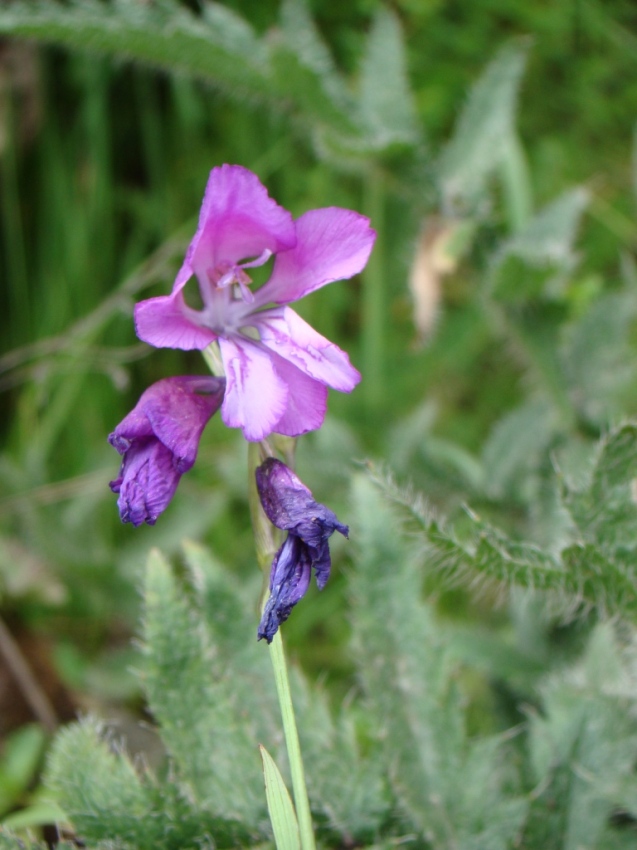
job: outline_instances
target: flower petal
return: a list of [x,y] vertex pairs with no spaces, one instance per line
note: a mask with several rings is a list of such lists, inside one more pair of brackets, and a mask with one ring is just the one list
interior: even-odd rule
[[253,324],[258,330],[263,342],[310,377],[342,392],[350,392],[360,381],[361,375],[351,364],[347,354],[316,331],[294,311],[288,307],[280,307],[257,313],[253,318]]
[[313,551],[317,558],[322,557],[322,547],[336,529],[347,538],[349,531],[348,527],[340,522],[334,513],[324,505],[316,502],[311,492],[288,466],[274,457],[268,457],[255,472],[257,488],[262,506],[266,515],[275,527],[292,532],[302,539]]
[[244,437],[250,441],[260,441],[270,434],[285,411],[288,400],[288,390],[285,382],[274,367],[271,354],[257,343],[247,338],[233,337],[219,339],[219,343],[226,376],[226,389],[222,409],[222,419],[228,427],[242,427]]
[[217,338],[214,332],[193,322],[187,315],[188,308],[181,293],[177,292],[169,296],[161,296],[145,300],[135,305],[134,317],[137,336],[143,341],[156,347],[176,348],[184,350],[202,350]]
[[288,392],[285,410],[272,430],[279,434],[292,437],[301,435],[321,427],[325,417],[328,391],[325,385],[309,377],[290,362],[273,353],[271,355],[276,371],[287,387]]
[[266,189],[255,174],[240,166],[224,165],[211,170],[201,209],[198,228],[190,246],[184,265],[178,274],[175,287],[184,285],[188,267],[198,275],[205,275],[207,271],[225,261],[234,264],[246,259],[257,257],[267,250],[273,253],[288,250],[296,244],[294,223],[290,213],[270,198]]
[[126,454],[117,480],[111,482],[111,489],[119,494],[118,503],[121,521],[130,522],[136,527],[145,522],[152,525],[163,510],[167,507],[175,492],[181,476],[174,466],[172,452],[153,437],[135,443]]
[[152,386],[141,396],[139,404],[143,409],[155,435],[174,454],[173,463],[178,472],[183,474],[192,467],[196,459],[200,438],[207,423],[222,404],[225,385],[224,379],[211,377],[180,376],[163,379]]
[[376,235],[369,225],[369,219],[352,211],[334,207],[308,211],[296,221],[297,247],[277,255],[272,275],[268,282],[255,293],[255,303],[261,305],[269,303],[283,304],[297,300],[330,282],[351,277],[363,269],[369,257]]
[[273,560],[270,582],[270,595],[264,609],[258,629],[258,640],[265,638],[270,644],[280,624],[288,618],[292,609],[306,593],[311,579],[311,557],[307,546],[295,534],[289,534]]

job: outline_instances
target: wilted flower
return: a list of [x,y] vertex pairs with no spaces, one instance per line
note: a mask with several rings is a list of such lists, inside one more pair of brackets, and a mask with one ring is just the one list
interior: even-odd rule
[[[260,441],[273,432],[294,437],[321,426],[325,413],[328,386],[349,393],[361,379],[344,352],[318,333],[286,305],[331,282],[351,277],[364,269],[376,235],[366,218],[350,210],[331,207],[309,211],[296,220],[270,198],[255,174],[239,166],[225,165],[211,170],[200,214],[199,224],[170,294],[143,301],[134,309],[138,337],[154,346],[201,350],[218,340],[227,382],[222,411],[224,424],[241,428],[247,440]],[[251,291],[247,269],[265,264],[273,254],[276,258],[270,278],[259,290]],[[202,306],[198,310],[187,304],[182,290],[193,275],[197,277]]]
[[256,482],[262,506],[268,518],[277,528],[288,531],[288,536],[274,557],[270,577],[270,596],[266,604],[258,630],[258,639],[265,638],[270,644],[280,624],[288,618],[292,609],[306,592],[314,569],[318,588],[324,588],[330,574],[331,562],[328,539],[336,529],[347,538],[349,528],[339,522],[333,511],[315,501],[311,492],[285,464],[270,456],[256,471]]
[[123,457],[119,477],[110,483],[111,490],[119,494],[118,507],[122,521],[138,526],[145,522],[152,525],[172,499],[182,474],[188,471],[194,464],[201,435],[206,424],[221,405],[225,384],[223,378],[184,376],[166,378],[155,383],[144,392],[135,407],[108,437],[109,441]]

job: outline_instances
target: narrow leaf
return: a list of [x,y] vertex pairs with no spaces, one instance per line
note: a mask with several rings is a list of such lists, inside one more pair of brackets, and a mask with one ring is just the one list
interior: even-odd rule
[[459,119],[452,139],[443,152],[440,162],[441,186],[443,196],[450,205],[458,202],[472,206],[484,191],[486,181],[500,163],[505,152],[509,137],[513,129],[517,95],[526,57],[526,47],[517,40],[504,46],[472,89],[467,103]]
[[361,85],[360,102],[361,118],[375,148],[381,149],[393,143],[413,143],[416,137],[416,125],[412,97],[408,80],[404,41],[399,22],[395,14],[388,9],[380,8],[375,17],[368,39],[361,69]]
[[259,747],[262,759],[267,804],[274,835],[277,850],[300,850],[300,840],[298,826],[293,805],[288,791],[276,764],[264,747],[260,745]]
[[211,4],[203,18],[199,18],[176,3],[166,1],[158,9],[155,4],[137,3],[102,3],[91,0],[67,3],[18,1],[0,9],[0,33],[31,38],[76,49],[139,61],[167,70],[177,71],[204,79],[235,95],[272,100],[271,84],[268,80],[266,50],[256,37],[248,23],[230,10],[218,4]]

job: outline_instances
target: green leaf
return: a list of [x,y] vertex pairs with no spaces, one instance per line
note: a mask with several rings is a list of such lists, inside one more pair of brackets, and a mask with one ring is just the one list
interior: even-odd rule
[[62,730],[53,742],[45,778],[45,782],[75,827],[89,842],[111,837],[132,845],[151,846],[153,841],[158,841],[157,818],[153,816],[153,801],[129,759],[125,756],[101,723],[91,718]]
[[360,95],[360,117],[373,147],[380,150],[394,144],[413,144],[417,137],[415,113],[408,78],[404,41],[398,17],[391,11],[381,7],[376,14],[366,45],[361,68]]
[[308,786],[313,811],[320,826],[320,836],[328,844],[348,836],[362,845],[374,839],[382,825],[391,814],[391,803],[381,761],[375,751],[362,753],[352,714],[343,707],[336,718],[332,717],[327,693],[316,687],[311,688],[299,674],[292,680],[296,712],[302,720],[299,730]]
[[508,413],[495,424],[483,448],[483,462],[485,473],[487,493],[493,498],[499,499],[512,494],[523,499],[535,494],[528,494],[529,474],[538,469],[551,442],[558,430],[559,421],[554,407],[546,401],[529,399],[520,407]]
[[[203,618],[186,598],[185,588],[179,586],[168,564],[155,550],[149,557],[146,576],[145,595],[144,637],[147,660],[145,683],[150,709],[160,724],[162,737],[194,799],[217,814],[229,819],[245,820],[249,824],[258,825],[262,809],[262,791],[259,780],[255,721],[242,701],[246,688],[241,686],[239,672],[223,657],[219,656]],[[246,641],[251,639],[256,643],[252,635],[246,634]]]
[[74,0],[68,4],[22,0],[0,10],[0,33],[34,39],[75,49],[124,58],[146,63],[165,70],[176,71],[201,78],[236,96],[255,97],[272,100],[271,86],[268,81],[267,52],[246,21],[221,4],[210,4],[202,18],[197,17],[176,2],[151,3],[109,2],[103,3],[92,0]]
[[519,829],[527,806],[524,800],[503,791],[502,740],[494,739],[474,745],[467,739],[462,697],[458,689],[456,673],[430,607],[419,600],[421,579],[390,510],[363,475],[353,483],[356,519],[351,536],[358,544],[357,568],[352,578],[354,640],[363,686],[379,731],[394,792],[422,836],[436,848],[489,848],[505,850]]
[[427,569],[437,572],[450,584],[480,584],[494,588],[512,585],[549,592],[553,601],[570,611],[582,606],[595,607],[605,614],[619,614],[633,618],[637,615],[634,567],[634,532],[637,507],[632,497],[632,482],[636,475],[637,451],[635,439],[637,425],[626,425],[614,432],[603,444],[590,484],[581,490],[565,490],[565,506],[579,527],[580,539],[562,541],[559,551],[544,549],[529,542],[514,540],[470,511],[461,538],[434,517],[419,495],[397,487],[391,476],[372,471],[372,479],[390,503],[397,508],[405,527],[414,532],[421,545],[421,559]]
[[564,502],[578,528],[582,539],[595,545],[603,552],[629,558],[633,565],[637,542],[634,531],[637,526],[637,424],[629,423],[615,429],[599,443],[596,460],[585,485],[576,489],[565,483],[564,492]]
[[584,418],[602,428],[606,428],[609,422],[620,420],[635,390],[637,383],[637,357],[631,336],[637,314],[637,295],[634,288],[628,286],[624,291],[608,293],[596,299],[583,315],[563,329],[560,351],[561,359],[568,382],[573,403]]
[[31,829],[54,823],[61,823],[68,820],[66,813],[54,802],[41,800],[13,813],[2,820],[2,828],[14,830],[22,830]]
[[458,204],[473,207],[485,190],[487,180],[500,164],[513,129],[518,90],[525,63],[527,49],[521,42],[517,41],[504,45],[473,88],[458,121],[452,138],[442,153],[439,165],[441,190],[446,204],[451,206]]
[[633,719],[637,686],[630,657],[619,650],[611,624],[599,625],[592,634],[582,662],[573,670],[547,679],[542,687],[542,712],[530,715],[530,744],[534,778],[542,792],[535,800],[524,844],[554,850],[588,850],[609,846],[606,840],[609,816],[617,805],[623,778],[632,778],[634,761],[637,756],[637,725]]
[[288,791],[276,764],[264,747],[260,745],[259,749],[262,757],[266,797],[277,850],[300,850],[300,840],[297,820],[292,802]]
[[294,103],[303,116],[321,124],[326,124],[341,132],[357,132],[352,120],[353,104],[341,78],[337,72],[330,54],[312,18],[306,0],[286,0],[282,7],[280,31],[270,44],[270,52],[273,81],[278,95]]
[[14,732],[5,739],[3,747],[2,759],[0,763],[0,814],[4,814],[19,803],[29,785],[34,779],[43,756],[46,740],[46,735],[40,726],[33,724],[24,726]]
[[520,303],[543,294],[555,296],[563,294],[564,282],[575,264],[574,243],[581,216],[589,200],[588,192],[581,187],[565,192],[533,216],[521,231],[503,244],[495,256],[491,273],[491,284],[493,296],[508,303]]

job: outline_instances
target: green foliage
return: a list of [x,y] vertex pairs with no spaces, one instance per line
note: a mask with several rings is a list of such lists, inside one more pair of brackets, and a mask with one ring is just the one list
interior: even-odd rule
[[4,815],[23,800],[26,790],[33,781],[43,754],[45,742],[45,736],[43,730],[38,726],[25,726],[6,739],[3,757],[0,763],[0,814]]
[[[533,777],[541,791],[534,800],[527,830],[528,845],[569,850],[609,846],[613,840],[610,818],[619,803],[618,791],[626,780],[634,781],[634,766],[637,753],[637,730],[634,723],[635,683],[630,654],[620,653],[610,625],[602,625],[594,631],[581,662],[567,674],[548,678],[541,688],[543,712],[533,712],[530,719],[529,744]],[[629,829],[625,841],[634,840],[634,829]]]
[[519,831],[526,811],[526,801],[505,790],[503,742],[495,738],[473,742],[468,739],[461,695],[457,685],[453,663],[439,637],[433,611],[420,601],[420,577],[387,507],[364,477],[357,479],[355,487],[356,537],[360,542],[359,566],[353,579],[353,622],[362,682],[372,715],[379,728],[393,787],[398,800],[422,835],[436,848],[505,848]]
[[400,489],[388,475],[374,475],[374,480],[381,490],[400,510],[404,520],[415,533],[422,546],[422,557],[427,569],[440,572],[447,580],[457,584],[475,579],[488,585],[511,584],[552,592],[567,606],[580,603],[597,608],[604,614],[619,614],[634,620],[637,612],[635,606],[635,547],[634,530],[637,519],[637,504],[634,497],[635,455],[637,448],[637,424],[626,424],[611,432],[600,444],[590,473],[576,485],[563,481],[561,503],[554,508],[564,516],[564,537],[558,549],[542,547],[510,537],[472,512],[468,512],[460,534],[452,532],[429,512],[421,496]]
[[[0,32],[78,51],[77,57],[41,52],[43,120],[24,131],[21,95],[0,102],[2,261],[8,275],[5,344],[28,343],[0,359],[1,387],[12,390],[1,469],[0,571],[5,609],[22,622],[52,625],[55,659],[76,658],[71,685],[91,692],[135,618],[134,586],[149,544],[184,556],[179,570],[155,551],[144,578],[143,656],[135,684],[123,686],[122,657],[106,697],[145,698],[166,758],[153,770],[127,756],[115,730],[91,718],[58,734],[45,781],[64,813],[27,789],[40,750],[29,737],[17,756],[9,740],[0,761],[4,807],[27,804],[0,829],[0,848],[38,847],[24,831],[52,819],[68,819],[90,849],[257,847],[271,839],[257,745],[261,741],[288,779],[266,648],[254,641],[258,592],[247,525],[243,449],[216,421],[207,430],[195,470],[183,479],[178,497],[155,529],[119,530],[106,484],[117,468],[103,437],[151,379],[193,369],[191,357],[162,352],[146,363],[132,336],[131,301],[152,285],[169,286],[188,240],[207,170],[218,161],[239,161],[253,168],[294,213],[330,204],[364,209],[380,233],[372,264],[361,286],[328,287],[299,307],[362,368],[366,395],[330,399],[331,419],[299,452],[303,479],[351,525],[355,565],[342,577],[343,540],[334,546],[334,577],[321,597],[307,597],[284,628],[307,671],[327,670],[320,688],[300,669],[293,678],[315,826],[323,847],[521,848],[627,848],[634,846],[637,808],[634,647],[637,405],[635,233],[627,187],[629,133],[607,133],[635,114],[632,37],[620,2],[536,9],[504,0],[491,10],[432,3],[318,3],[217,3],[17,0],[0,8]],[[424,246],[437,322],[426,347],[413,351],[411,315],[402,283],[422,220],[466,234],[462,251]],[[387,457],[395,473],[356,474],[350,509],[345,504],[352,457]],[[534,30],[540,34],[530,52],[525,38],[507,41],[481,76],[477,68],[507,37]],[[517,103],[527,52],[532,64],[519,117]],[[181,541],[187,535],[208,538],[216,555]],[[465,88],[467,102],[446,141]],[[414,481],[412,491],[397,487],[393,477]]]
[[360,103],[361,119],[369,134],[374,148],[381,150],[395,143],[410,144],[417,138],[416,121],[407,73],[405,48],[399,23],[393,12],[380,8],[376,16],[367,43],[362,62],[360,84]]
[[266,798],[277,850],[300,850],[300,841],[297,820],[292,802],[282,777],[274,761],[262,745],[260,749],[263,765]]
[[473,89],[460,117],[453,137],[443,151],[440,162],[440,180],[445,207],[450,208],[464,205],[471,209],[484,194],[486,181],[501,162],[514,129],[517,94],[525,62],[526,47],[511,43],[503,48],[489,66]]
[[[531,647],[515,648],[504,631],[494,630],[487,641],[478,628],[444,621],[431,603],[423,599],[419,552],[402,529],[405,507],[394,494],[361,472],[353,478],[352,535],[355,541],[355,565],[350,577],[352,649],[360,693],[333,711],[323,693],[297,671],[293,683],[314,820],[324,847],[382,845],[410,839],[431,850],[503,850],[515,846],[571,850],[607,846],[628,849],[634,839],[630,818],[624,826],[615,814],[633,811],[637,744],[634,629],[602,624],[593,629],[581,648],[548,669],[537,664],[531,677],[518,675],[530,660]],[[253,846],[266,838],[265,801],[256,796],[257,785],[263,788],[256,750],[259,739],[277,747],[277,710],[271,698],[266,646],[253,641],[255,617],[243,591],[203,548],[186,544],[186,573],[180,579],[157,552],[150,555],[145,586],[144,644],[147,664],[141,675],[166,753],[167,768],[153,773],[140,762],[134,765],[105,725],[91,718],[62,731],[54,741],[45,782],[79,835],[97,850]],[[527,720],[512,731],[506,723],[471,732],[486,690],[497,694],[497,685],[478,671],[486,669],[505,677],[516,698],[525,701]],[[265,760],[268,803],[278,846],[290,846],[293,810],[281,775],[269,755]],[[610,471],[624,460],[625,428],[609,438],[601,450],[590,480],[602,487],[622,487],[625,478]],[[547,619],[530,606],[525,629],[540,645],[546,642]],[[510,555],[514,543],[499,543]],[[463,641],[471,645],[472,653],[460,649]]]
[[403,43],[398,22],[389,12],[380,12],[371,34],[362,69],[360,104],[352,97],[309,13],[305,0],[287,0],[282,6],[280,26],[274,34],[260,39],[247,21],[220,3],[207,2],[197,16],[173,0],[150,4],[91,0],[75,0],[71,4],[25,0],[0,13],[0,32],[132,60],[204,80],[233,98],[247,99],[293,113],[315,132],[325,126],[355,149],[382,150],[397,142],[411,144],[416,141],[415,123],[407,81]]
[[6,34],[39,39],[97,53],[115,54],[166,69],[188,73],[214,81],[216,85],[242,96],[268,96],[268,82],[263,72],[266,60],[263,48],[245,20],[220,4],[209,4],[204,18],[198,19],[177,3],[170,0],[150,5],[127,2],[100,3],[96,0],[80,0],[70,4],[28,1],[12,5],[3,11],[0,29]]

